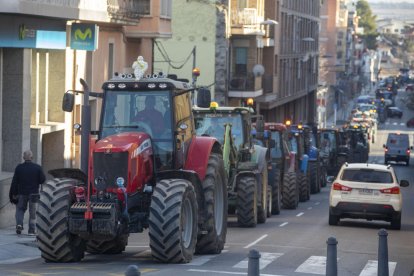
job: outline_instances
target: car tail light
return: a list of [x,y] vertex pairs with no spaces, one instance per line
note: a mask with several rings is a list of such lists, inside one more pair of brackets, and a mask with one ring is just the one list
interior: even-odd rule
[[400,188],[396,186],[395,187],[383,189],[380,190],[381,193],[386,194],[400,194]]
[[407,149],[406,152],[407,155],[410,155],[410,149]]
[[352,188],[348,187],[344,185],[342,185],[338,183],[334,183],[333,185],[333,189],[335,190],[342,191],[352,191]]

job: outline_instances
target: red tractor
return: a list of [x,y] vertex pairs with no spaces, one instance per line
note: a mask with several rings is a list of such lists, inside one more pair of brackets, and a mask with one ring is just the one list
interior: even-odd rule
[[[195,137],[191,95],[194,90],[190,83],[174,80],[161,75],[136,80],[133,75],[127,76],[122,75],[104,83],[102,93],[90,92],[86,83],[82,79],[83,91],[67,91],[64,96],[63,111],[73,111],[74,94],[83,93],[81,136],[81,169],[64,168],[48,172],[55,178],[43,184],[37,216],[38,245],[42,256],[47,262],[78,262],[84,257],[84,252],[95,254],[116,254],[125,251],[129,234],[141,232],[148,227],[150,248],[153,257],[160,262],[183,263],[190,262],[194,254],[219,254],[224,247],[227,231],[227,180],[224,168],[221,147],[217,140],[211,137]],[[90,117],[89,96],[99,97],[103,99],[99,129],[96,133],[90,131]]]

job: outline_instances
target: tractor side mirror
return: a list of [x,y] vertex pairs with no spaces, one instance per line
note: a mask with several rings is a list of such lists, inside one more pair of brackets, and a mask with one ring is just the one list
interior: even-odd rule
[[198,89],[197,94],[197,106],[204,108],[208,108],[210,107],[211,99],[211,93],[209,89],[207,88],[202,87]]
[[62,110],[66,112],[72,112],[73,110],[74,105],[75,97],[73,93],[70,93],[66,92],[63,97],[62,106]]
[[257,139],[261,140],[262,139],[264,138],[264,120],[262,118],[258,118],[256,122],[256,135]]

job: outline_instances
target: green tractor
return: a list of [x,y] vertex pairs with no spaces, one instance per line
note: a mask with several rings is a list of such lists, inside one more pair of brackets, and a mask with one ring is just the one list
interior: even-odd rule
[[218,107],[217,103],[211,102],[211,108],[193,107],[193,113],[196,126],[196,131],[197,135],[215,137],[222,145],[224,164],[228,179],[228,191],[229,213],[235,212],[237,217],[238,224],[242,227],[255,227],[257,223],[265,223],[267,218],[271,213],[271,188],[268,184],[268,173],[266,153],[267,149],[261,146],[253,144],[251,133],[252,126],[251,117],[254,112],[251,107]]

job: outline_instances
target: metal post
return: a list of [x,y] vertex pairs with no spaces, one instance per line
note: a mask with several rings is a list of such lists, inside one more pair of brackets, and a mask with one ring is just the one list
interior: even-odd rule
[[139,276],[141,275],[141,271],[140,273],[138,266],[134,265],[129,265],[126,271],[125,272],[125,276]]
[[380,229],[378,233],[379,238],[378,257],[378,276],[389,276],[388,257],[387,238],[388,234],[386,230],[384,229]]
[[248,256],[249,257],[248,264],[248,276],[260,276],[260,265],[259,260],[261,256],[259,252],[258,251],[253,249],[254,250],[250,250]]
[[83,101],[82,110],[82,114],[81,137],[81,170],[88,176],[89,147],[91,127],[91,111],[89,103],[89,97],[90,93],[89,88],[84,79],[79,79],[84,89]]
[[327,252],[326,271],[326,276],[336,276],[338,275],[337,266],[337,245],[338,243],[336,239],[337,238],[331,237],[327,239]]

